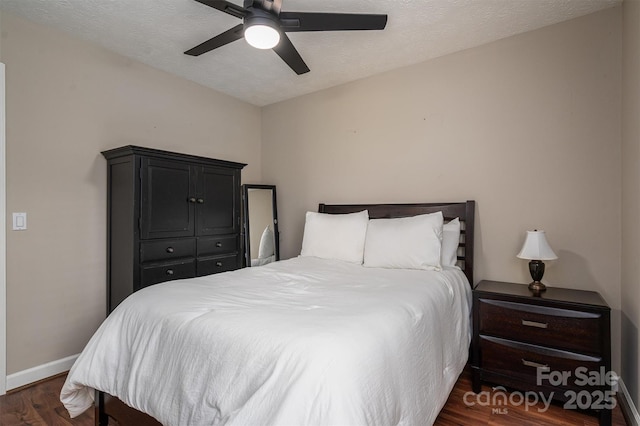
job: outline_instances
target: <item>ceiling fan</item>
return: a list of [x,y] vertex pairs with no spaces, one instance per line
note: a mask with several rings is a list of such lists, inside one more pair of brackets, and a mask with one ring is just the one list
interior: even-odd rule
[[224,0],[195,0],[203,4],[226,13],[237,18],[243,19],[243,23],[236,26],[183,53],[193,56],[198,56],[244,37],[249,44],[260,49],[273,49],[288,66],[299,75],[310,71],[302,58],[285,33],[289,32],[320,31],[373,30],[381,30],[385,28],[387,20],[387,14],[308,13],[304,12],[289,12],[281,11],[282,0],[244,0],[244,8]]

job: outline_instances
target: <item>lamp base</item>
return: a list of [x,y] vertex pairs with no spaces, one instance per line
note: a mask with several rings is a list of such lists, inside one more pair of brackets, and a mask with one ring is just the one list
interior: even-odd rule
[[535,296],[538,295],[546,290],[546,286],[541,282],[545,269],[545,264],[540,260],[531,260],[529,263],[529,269],[531,277],[533,281],[528,286],[529,290],[533,292]]
[[543,292],[546,291],[546,286],[542,283],[538,281],[532,281],[528,286],[529,290],[533,292],[534,294],[538,294]]

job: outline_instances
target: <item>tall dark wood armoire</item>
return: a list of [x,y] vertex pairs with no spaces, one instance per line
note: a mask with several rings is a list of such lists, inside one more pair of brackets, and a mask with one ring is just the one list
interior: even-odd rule
[[102,152],[108,163],[108,208],[107,279],[108,283],[107,308],[109,313],[130,294],[147,286],[170,280],[206,275],[237,269],[242,266],[240,213],[241,209],[241,170],[244,164],[133,146],[126,146]]

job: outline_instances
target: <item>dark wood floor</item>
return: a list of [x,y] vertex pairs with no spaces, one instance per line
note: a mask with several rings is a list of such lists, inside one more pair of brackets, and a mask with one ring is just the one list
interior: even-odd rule
[[[478,405],[468,406],[464,403],[464,394],[471,390],[470,375],[466,370],[459,379],[446,404],[435,423],[436,426],[469,425],[481,425],[494,426],[503,425],[536,426],[572,425],[597,426],[597,419],[589,415],[563,409],[553,404],[548,411],[540,414],[534,406],[527,411],[524,407],[508,406],[500,413],[494,411],[495,407]],[[5,426],[32,425],[74,425],[89,426],[95,424],[92,409],[75,419],[70,419],[67,412],[59,401],[59,393],[66,377],[62,375],[0,397],[0,425]],[[140,420],[127,420],[124,413],[119,422],[111,422],[109,424],[118,425],[144,426]],[[616,407],[613,414],[613,426],[626,425],[620,409]],[[483,387],[483,391],[491,391],[490,387]]]
[[[510,405],[504,410],[499,409],[503,407],[474,405],[469,407],[465,403],[465,394],[471,390],[471,373],[466,369],[460,377],[450,395],[446,404],[441,411],[435,423],[436,426],[444,426],[483,425],[492,426],[507,425],[530,426],[598,426],[598,418],[594,416],[580,412],[563,409],[561,405],[552,404],[546,412],[539,412],[537,408],[544,409],[543,404],[526,409],[524,405],[516,406]],[[612,426],[626,426],[626,422],[618,405],[613,412]],[[493,392],[492,387],[482,386],[482,392]],[[468,401],[474,401],[474,398],[467,398]]]

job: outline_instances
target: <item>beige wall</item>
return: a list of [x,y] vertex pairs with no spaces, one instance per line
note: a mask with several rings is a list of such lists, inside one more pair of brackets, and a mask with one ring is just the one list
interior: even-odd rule
[[177,77],[156,70],[44,27],[21,20],[5,12],[2,16],[2,60],[6,63],[7,112],[7,212],[28,212],[28,231],[7,231],[8,256],[7,283],[7,370],[9,374],[79,353],[105,316],[106,202],[106,163],[99,151],[129,144],[171,150],[247,163],[242,175],[245,181],[260,181],[260,112],[258,108]]
[[282,258],[296,256],[300,251],[305,210],[316,210],[318,202],[411,202],[476,199],[477,203],[476,278],[530,282],[526,262],[516,258],[527,229],[544,229],[560,260],[547,263],[546,284],[599,291],[614,310],[614,369],[619,367],[620,252],[621,178],[620,113],[621,9],[615,8],[553,26],[263,108],[263,180],[278,185]]
[[626,0],[623,4],[623,12],[622,109],[622,220],[622,242],[621,323],[622,351],[621,356],[623,380],[634,400],[636,407],[640,407],[640,346],[639,342],[640,314],[640,244],[640,168],[640,0]]

